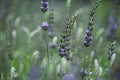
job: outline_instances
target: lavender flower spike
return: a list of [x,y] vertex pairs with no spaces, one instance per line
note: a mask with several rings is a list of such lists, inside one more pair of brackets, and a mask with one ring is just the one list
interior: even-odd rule
[[86,47],[90,46],[90,45],[92,38],[92,32],[93,28],[91,27],[87,27],[85,36],[84,41],[84,46]]

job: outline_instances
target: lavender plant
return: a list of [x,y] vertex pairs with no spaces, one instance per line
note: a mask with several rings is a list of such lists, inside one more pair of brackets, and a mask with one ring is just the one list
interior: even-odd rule
[[47,67],[49,70],[49,56],[48,43],[48,37],[47,33],[49,32],[47,32],[49,28],[49,24],[47,20],[46,14],[45,13],[47,12],[48,8],[48,0],[42,0],[41,3],[41,10],[43,13],[43,18],[44,20],[42,24],[42,29],[46,31],[46,36],[45,34],[46,38],[46,51],[47,59],[48,67]]
[[102,0],[96,0],[95,6],[93,6],[93,7],[89,15],[90,15],[87,29],[86,28],[86,32],[84,40],[84,45],[87,49],[88,45],[89,47],[92,39],[92,34],[93,26],[92,28],[93,24],[94,18],[96,10],[97,9],[100,2],[102,2]]
[[[93,24],[94,18],[96,10],[101,2],[103,1],[101,0],[96,0],[95,5],[94,7],[93,5],[93,7],[89,15],[90,15],[87,29],[86,30],[84,40],[84,45],[86,49],[86,52],[84,54],[84,58],[83,56],[84,60],[84,66],[82,74],[83,73],[81,76],[82,76],[82,80],[86,79],[86,75],[84,75],[85,73],[85,68],[87,68],[86,65],[86,59],[87,49],[90,45],[93,37],[92,38],[92,34],[93,26],[92,28]],[[90,57],[89,60],[90,62]]]
[[[119,77],[117,75],[119,75],[119,67],[118,68],[113,68],[116,62],[117,58],[116,58],[116,54],[114,50],[115,50],[115,43],[116,43],[116,41],[112,41],[109,46],[109,55],[108,54],[109,66],[108,66],[108,69],[106,75],[107,75],[107,79],[110,79],[110,78],[115,80],[119,80]],[[114,72],[112,72],[113,70],[112,69],[118,69],[118,72],[116,70],[115,73]],[[109,78],[109,76],[112,76],[112,77]],[[119,66],[118,64],[117,66]],[[113,76],[113,75],[115,75]],[[113,74],[114,73],[114,74]]]
[[42,0],[41,3],[41,11],[42,11],[44,16],[43,17],[44,20],[42,24],[42,29],[44,30],[48,30],[49,26],[47,21],[46,18],[47,20],[45,13],[47,12],[48,8],[48,0]]
[[57,37],[55,35],[55,30],[54,32],[55,27],[54,20],[54,5],[55,1],[53,0],[51,0],[50,3],[50,10],[48,18],[49,27],[48,31],[48,35],[50,38],[51,39],[49,43],[49,47],[53,49],[55,49],[57,45],[56,41],[57,39]]
[[71,31],[73,29],[73,25],[77,18],[79,14],[79,12],[78,12],[75,14],[67,20],[64,28],[62,32],[60,42],[61,42],[59,46],[59,56],[64,57],[68,60],[70,60],[70,54],[71,54],[69,46],[70,45],[70,41]]

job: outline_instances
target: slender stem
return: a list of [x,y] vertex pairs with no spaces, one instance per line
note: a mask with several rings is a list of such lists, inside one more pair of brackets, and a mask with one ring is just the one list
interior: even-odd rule
[[86,66],[86,60],[87,48],[85,50],[84,56],[83,54],[84,62],[83,69],[82,80],[84,80],[85,76],[84,78],[84,74]]
[[47,55],[48,65],[48,69],[49,67],[49,55],[48,44],[47,34],[47,30],[46,32],[46,47]]
[[88,67],[87,65],[88,68],[88,72],[89,71],[91,64],[92,59],[90,53],[88,59],[89,59],[88,63]]
[[48,77],[45,77],[48,79],[49,78],[49,55],[48,42],[48,35],[46,30],[46,50],[47,62],[48,66],[47,67],[47,75]]
[[47,21],[46,14],[45,12],[43,15],[43,20],[46,21]]

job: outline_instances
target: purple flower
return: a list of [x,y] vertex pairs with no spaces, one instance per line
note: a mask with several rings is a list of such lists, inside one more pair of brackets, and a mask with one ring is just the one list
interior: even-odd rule
[[[49,26],[48,35],[50,38],[53,38],[55,34],[54,30],[53,29],[50,29],[50,26]],[[49,24],[50,25],[50,24]]]
[[58,44],[50,42],[49,45],[49,47],[54,49],[55,47],[56,49],[56,45]]
[[68,19],[67,20],[64,28],[61,34],[61,36],[59,48],[59,55],[62,57],[64,57],[68,60],[72,60],[71,55],[71,50],[70,45],[71,41],[70,43],[71,32],[73,28],[73,24],[74,24],[78,15],[79,14],[75,14],[75,15]]
[[45,0],[41,1],[41,10],[44,14],[48,9],[48,0]]
[[120,80],[120,66],[115,76],[116,80]]
[[67,74],[63,76],[62,79],[63,80],[77,80],[75,76],[72,74]]
[[106,37],[109,39],[115,39],[116,38],[116,34],[118,27],[118,23],[116,22],[115,21],[114,17],[111,16],[109,19],[108,27],[106,33]]
[[95,5],[96,6],[93,6],[91,11],[89,15],[90,16],[89,19],[91,21],[88,22],[88,26],[86,30],[86,33],[84,39],[84,45],[87,49],[88,45],[89,47],[92,40],[92,32],[93,28],[92,25],[93,27],[94,16],[97,8],[98,8],[100,2],[101,4],[102,0],[96,0]]
[[38,80],[40,77],[39,73],[40,75],[40,69],[38,65],[32,65],[31,68],[29,75],[29,79],[27,80]]
[[67,60],[69,60],[69,59],[70,55],[69,57],[70,53],[70,48],[67,46],[70,44],[69,41],[71,39],[69,39],[67,34],[61,34],[61,37],[64,39],[61,39],[61,42],[59,50],[59,55],[62,57],[66,57]]
[[44,30],[48,30],[48,22],[43,22],[42,25],[42,29]]
[[66,55],[66,46],[64,44],[60,44],[59,52],[59,56],[63,57],[64,56]]
[[91,27],[87,27],[86,32],[84,39],[84,46],[86,47],[90,46],[90,45],[92,38],[92,32],[93,28]]
[[65,50],[63,50],[61,49],[59,53],[59,57],[60,56],[62,57],[66,55]]

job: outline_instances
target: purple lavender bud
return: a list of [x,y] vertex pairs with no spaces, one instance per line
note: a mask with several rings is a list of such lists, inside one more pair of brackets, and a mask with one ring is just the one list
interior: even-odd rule
[[48,9],[48,0],[45,0],[41,1],[41,7],[40,7],[42,12],[45,13]]
[[66,55],[65,50],[60,49],[59,53],[59,57],[60,56],[62,57]]
[[86,33],[90,33],[90,31],[87,27],[86,32]]
[[42,29],[44,30],[48,30],[48,22],[43,22],[42,25]]
[[42,0],[41,5],[42,6],[45,8],[48,6],[48,2],[43,2]]
[[86,41],[84,41],[84,46],[86,47],[91,46],[89,45],[91,44]]
[[64,45],[60,45],[59,51],[59,55],[62,57],[66,55],[66,49]]
[[58,44],[50,42],[48,46],[53,49],[57,47],[55,46]]
[[41,11],[45,13],[48,9],[48,7],[44,8],[46,7],[41,6]]
[[48,36],[51,38],[53,38],[55,34],[56,33],[52,30],[54,29],[50,29],[48,32]]
[[92,32],[92,28],[87,27],[89,28],[86,29],[86,36],[92,36],[91,30]]

